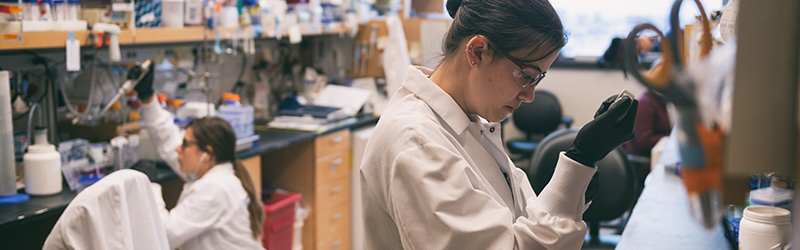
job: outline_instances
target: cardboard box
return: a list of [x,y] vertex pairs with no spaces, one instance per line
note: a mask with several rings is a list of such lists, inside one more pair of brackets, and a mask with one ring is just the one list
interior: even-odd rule
[[[349,77],[385,77],[381,60],[381,55],[383,51],[382,45],[388,37],[388,29],[385,21],[379,20],[374,20],[359,26],[359,30],[354,40],[354,50],[360,46],[367,46],[366,52],[369,56],[365,60],[353,61],[347,73]],[[408,49],[411,59],[413,65],[423,65],[423,45],[421,44],[424,30],[422,26],[434,23],[442,23],[449,29],[450,20],[443,19],[408,18],[410,19],[402,19],[404,31],[406,37]],[[377,31],[377,38],[374,45],[370,45],[370,38],[373,28]],[[434,42],[433,46],[441,47],[441,40]],[[373,54],[368,52],[373,49]]]
[[411,2],[412,9],[414,9],[416,13],[443,13],[445,4],[443,0],[417,0]]

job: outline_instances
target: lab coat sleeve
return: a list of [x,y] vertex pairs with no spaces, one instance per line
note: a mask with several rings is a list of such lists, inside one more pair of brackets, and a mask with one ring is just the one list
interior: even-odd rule
[[160,218],[162,222],[168,220],[169,218],[169,212],[166,208],[166,205],[163,198],[161,185],[157,183],[151,183],[151,190],[154,196],[155,200],[155,204],[158,209],[159,217]]
[[185,191],[184,197],[172,210],[167,213],[163,206],[163,200],[162,198],[161,209],[162,221],[166,232],[169,243],[170,249],[175,249],[179,247],[189,240],[210,229],[214,228],[223,215],[225,210],[229,209],[230,205],[225,204],[229,196],[219,184],[209,182],[201,183],[196,182]]
[[184,173],[180,171],[180,165],[178,161],[178,155],[175,148],[181,145],[183,136],[178,126],[174,122],[172,115],[161,107],[158,102],[154,101],[143,105],[143,118],[146,124],[150,138],[156,148],[158,154],[172,169],[183,181],[188,181],[188,176]]
[[580,218],[584,207],[583,195],[594,170],[574,162],[566,162],[562,155],[550,188],[545,190],[539,198],[531,197],[526,208],[529,215],[513,220],[511,211],[488,194],[474,187],[481,184],[479,174],[474,172],[463,158],[437,144],[431,143],[401,151],[393,160],[391,183],[388,189],[387,210],[395,219],[404,249],[580,249],[587,226]]

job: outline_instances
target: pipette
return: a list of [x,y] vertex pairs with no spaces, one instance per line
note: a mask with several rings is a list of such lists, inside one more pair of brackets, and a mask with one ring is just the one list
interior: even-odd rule
[[141,69],[141,73],[139,75],[136,79],[129,79],[125,81],[119,89],[116,95],[107,103],[102,111],[98,114],[98,118],[102,116],[106,113],[113,103],[118,102],[119,98],[132,90],[144,77],[148,73],[149,69],[149,65],[152,63],[149,59],[140,65]]

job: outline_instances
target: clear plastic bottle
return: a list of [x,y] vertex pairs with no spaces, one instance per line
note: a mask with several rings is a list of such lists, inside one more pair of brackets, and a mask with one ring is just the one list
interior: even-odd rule
[[28,21],[37,21],[41,18],[39,7],[37,0],[23,0],[22,3],[22,10],[23,14],[22,16],[23,20]]
[[245,138],[254,135],[254,110],[252,106],[242,106],[240,102],[240,96],[226,91],[223,95],[224,104],[219,107],[219,116],[230,123],[236,133],[238,139]]
[[39,20],[42,21],[53,21],[54,14],[53,16],[54,3],[53,0],[41,0],[43,1],[39,2],[40,16]]
[[104,123],[117,124],[121,124],[126,115],[121,108],[121,104],[118,102],[114,102],[110,107],[108,112],[107,112],[103,118]]
[[77,20],[82,20],[81,11],[81,0],[67,0],[68,5],[69,19],[74,21]]
[[0,0],[0,7],[9,10],[6,12],[0,12],[0,23],[11,21],[18,21],[23,20],[22,14],[23,14],[22,8],[22,4],[17,0]]
[[54,20],[59,21],[67,21],[72,20],[69,14],[69,5],[67,1],[68,0],[54,0]]

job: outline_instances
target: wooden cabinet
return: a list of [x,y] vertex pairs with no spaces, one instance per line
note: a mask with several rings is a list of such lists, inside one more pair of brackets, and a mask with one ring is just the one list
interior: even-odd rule
[[267,153],[262,156],[262,169],[261,178],[265,186],[280,188],[303,195],[303,206],[310,209],[310,213],[304,224],[302,237],[304,249],[313,249],[338,250],[349,249],[350,211],[350,187],[349,172],[351,167],[350,150],[350,131],[347,129],[320,136],[313,140],[294,144],[288,147]]

